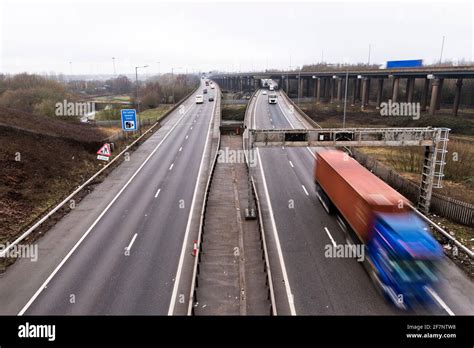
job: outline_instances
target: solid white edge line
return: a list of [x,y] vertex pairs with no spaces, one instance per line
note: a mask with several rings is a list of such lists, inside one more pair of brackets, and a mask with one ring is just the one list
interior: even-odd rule
[[292,123],[286,115],[280,103],[278,103],[278,105],[280,109],[281,110],[283,115],[286,119],[288,123],[289,123],[293,130],[294,129],[295,129],[294,125]]
[[449,307],[440,297],[431,287],[427,286],[425,288],[444,310],[451,316],[455,316],[455,314]]
[[125,249],[128,251],[130,251],[131,247],[132,247],[135,240],[137,236],[137,233],[135,233],[130,243]]
[[307,190],[303,184],[302,187],[306,195],[309,196],[309,194]]
[[337,245],[335,241],[329,231],[327,227],[324,227],[325,230],[332,243],[334,247],[337,247]]
[[258,90],[255,95],[253,109],[253,129],[256,129],[256,111],[257,107],[258,99],[260,92],[260,90]]
[[[295,129],[295,128],[292,123],[291,123],[289,119],[285,114],[284,110],[283,109],[279,104],[281,110],[284,116],[292,128]],[[314,158],[316,158],[316,156],[313,152],[310,147],[306,147],[306,148],[312,156]],[[304,123],[298,120],[303,126],[304,127],[307,129],[307,128]]]
[[159,188],[156,193],[154,197],[155,198],[157,198],[161,191],[161,188]]
[[264,189],[265,194],[267,199],[270,218],[275,241],[276,242],[277,250],[284,280],[291,315],[296,315],[296,312],[294,304],[293,296],[290,285],[283,257],[281,246],[279,239],[271,202],[266,181],[264,172],[263,165],[259,151],[259,148],[257,148],[257,154],[261,172]]
[[22,316],[41,293],[57,273],[67,261],[83,241],[107,212],[114,203],[141,170],[162,144],[181,121],[194,104],[191,104],[188,108],[183,114],[176,122],[173,126],[145,160],[111,201],[96,219],[68,253],[35,293],[20,311],[17,316]]
[[210,132],[211,132],[216,105],[216,101],[214,101],[211,117],[209,121],[209,126],[204,147],[195,187],[189,214],[188,219],[187,225],[184,238],[181,252],[179,260],[178,267],[176,274],[171,298],[168,313],[168,315],[173,315],[174,311],[178,288],[180,282],[185,253],[187,245],[187,240],[189,235],[194,208],[195,203],[200,181],[204,160],[206,154],[206,150],[209,139]]

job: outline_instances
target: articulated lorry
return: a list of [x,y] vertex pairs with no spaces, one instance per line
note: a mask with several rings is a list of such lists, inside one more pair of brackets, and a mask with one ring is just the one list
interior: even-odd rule
[[413,212],[409,205],[407,199],[362,166],[355,160],[342,151],[328,150],[316,153],[315,178],[316,192],[323,206],[328,213],[336,212],[338,221],[347,235],[347,243],[363,245],[365,253],[364,266],[380,292],[398,307],[404,309],[411,308],[419,304],[425,305],[434,303],[431,294],[431,288],[438,280],[435,264],[442,259],[443,253],[440,246],[430,233],[427,224]]

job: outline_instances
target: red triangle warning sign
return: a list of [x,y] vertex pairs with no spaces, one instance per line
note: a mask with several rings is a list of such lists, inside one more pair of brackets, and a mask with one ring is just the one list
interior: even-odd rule
[[103,145],[97,152],[98,155],[107,156],[111,156],[110,144],[107,143]]

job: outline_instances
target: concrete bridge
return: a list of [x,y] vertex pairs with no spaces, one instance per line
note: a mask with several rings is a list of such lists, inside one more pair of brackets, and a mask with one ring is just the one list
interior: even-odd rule
[[[304,71],[283,71],[252,73],[227,73],[213,75],[212,78],[217,81],[222,88],[233,90],[252,90],[258,88],[262,79],[271,79],[277,82],[279,87],[289,93],[291,85],[296,84],[299,98],[308,97],[314,97],[317,103],[326,102],[341,102],[344,96],[346,77],[348,81],[348,100],[353,105],[360,103],[362,110],[369,104],[371,88],[376,88],[376,105],[377,109],[383,101],[383,88],[388,82],[391,86],[389,99],[393,102],[420,102],[421,111],[428,111],[433,116],[440,108],[442,91],[445,80],[451,79],[455,80],[455,95],[452,110],[454,115],[458,115],[463,83],[464,79],[474,79],[474,66],[460,66],[458,67],[432,67],[385,69],[352,69],[347,71],[342,69],[310,72]],[[414,97],[415,83],[417,79],[423,81],[421,95],[417,101]],[[405,98],[401,101],[401,80],[406,80],[406,87]]]

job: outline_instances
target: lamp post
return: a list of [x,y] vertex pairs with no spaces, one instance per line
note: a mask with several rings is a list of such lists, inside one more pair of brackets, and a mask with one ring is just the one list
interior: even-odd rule
[[115,59],[117,58],[113,57],[112,56],[113,65],[113,69],[114,77],[116,77],[116,70]]
[[137,111],[137,119],[138,123],[139,133],[141,136],[141,126],[140,115],[139,98],[139,94],[138,75],[138,69],[142,68],[146,68],[149,66],[147,65],[143,66],[139,66],[135,67],[136,77],[136,93]]
[[441,66],[442,62],[443,53],[445,41],[445,36],[442,37],[442,42],[440,56],[439,63]]
[[173,104],[175,103],[174,90],[175,83],[174,80],[174,70],[177,69],[182,69],[182,67],[172,67],[172,96],[172,100]]

